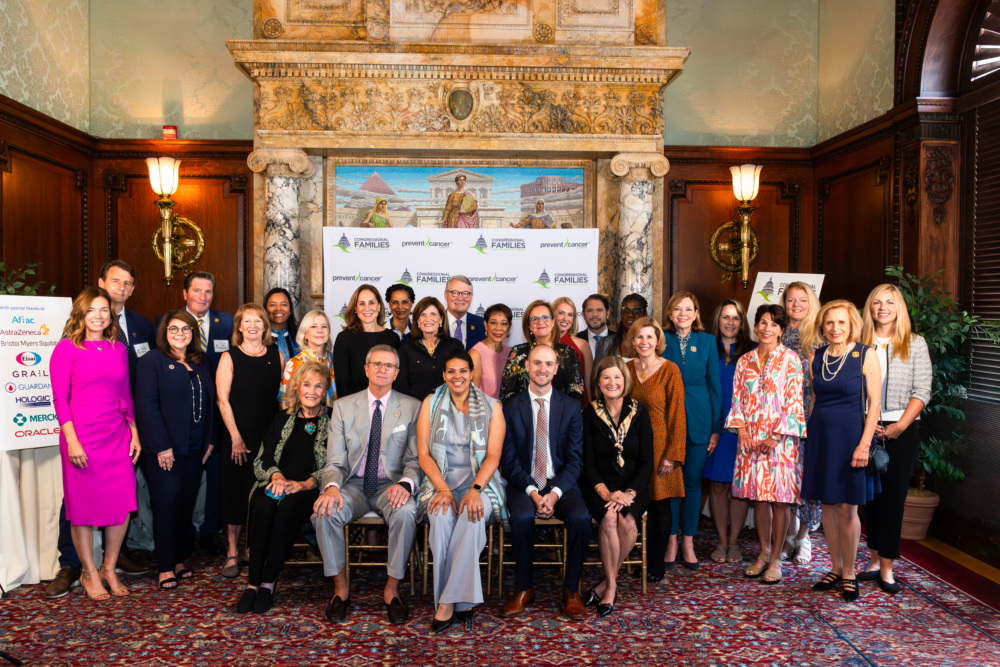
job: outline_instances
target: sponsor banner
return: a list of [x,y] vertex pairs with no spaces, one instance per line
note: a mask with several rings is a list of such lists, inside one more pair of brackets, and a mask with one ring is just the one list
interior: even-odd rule
[[0,299],[0,372],[3,378],[4,391],[0,393],[0,450],[13,450],[58,445],[59,426],[53,407],[51,381],[49,366],[53,349],[59,341],[73,303],[69,298],[2,295]]
[[753,330],[753,324],[758,307],[767,304],[773,304],[784,305],[779,302],[779,298],[787,284],[794,282],[802,282],[812,287],[822,304],[821,290],[825,274],[786,273],[758,271],[756,278],[753,292],[751,296],[747,313],[751,330],[751,337],[756,340]]
[[[402,282],[414,289],[417,300],[432,295],[445,303],[444,292],[449,277],[460,273],[473,282],[473,297],[469,311],[482,316],[486,308],[495,303],[506,303],[515,315],[508,344],[522,343],[521,322],[524,307],[537,298],[551,301],[562,296],[570,297],[580,309],[584,298],[597,291],[598,234],[596,229],[523,230],[517,229],[370,229],[326,227],[324,231],[324,304],[331,320],[334,337],[341,329],[348,301],[358,285],[368,283],[377,287],[384,300],[385,288]],[[580,328],[585,327],[584,320],[578,315]]]

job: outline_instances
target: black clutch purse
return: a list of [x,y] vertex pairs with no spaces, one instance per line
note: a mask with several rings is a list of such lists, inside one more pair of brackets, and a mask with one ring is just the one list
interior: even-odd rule
[[886,473],[889,461],[889,453],[885,447],[879,439],[874,437],[869,452],[869,457],[866,469],[867,474],[872,475],[879,473]]

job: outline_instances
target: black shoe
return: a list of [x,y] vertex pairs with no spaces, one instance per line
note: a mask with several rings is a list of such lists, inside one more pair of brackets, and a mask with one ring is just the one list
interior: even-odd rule
[[614,612],[617,595],[617,591],[616,589],[613,599],[612,603],[609,604],[601,603],[597,605],[597,612],[599,617],[604,617],[609,615]]
[[408,606],[397,596],[392,599],[386,606],[387,610],[387,616],[390,623],[394,625],[402,625],[408,620]]
[[891,595],[900,594],[901,588],[897,581],[891,583],[886,581],[879,576],[876,580],[879,587],[885,592]]
[[584,604],[588,607],[597,605],[600,601],[600,597],[596,594],[596,586],[591,588],[588,592],[586,597],[584,600]]
[[465,623],[470,626],[472,625],[473,617],[473,610],[472,608],[462,611],[454,611],[454,618],[456,622],[461,622]]
[[700,563],[697,559],[693,562],[682,561],[682,565],[687,569],[693,571],[697,571],[700,567]]
[[121,552],[118,557],[115,568],[115,573],[137,576],[146,574],[152,571],[153,568],[134,559],[124,552]]
[[656,583],[662,581],[665,575],[663,571],[648,570],[647,572],[646,581],[650,583]]
[[447,619],[443,620],[433,619],[431,627],[433,633],[439,633],[452,626],[455,621],[455,616],[454,612],[453,615]]
[[842,593],[843,599],[847,602],[853,602],[857,600],[859,596],[859,582],[855,579],[850,580],[843,580],[842,585]]
[[340,598],[338,595],[334,595],[331,599],[326,608],[325,614],[327,619],[332,622],[344,622],[347,618],[347,613],[351,604],[350,595],[345,599]]
[[841,575],[839,575],[829,572],[824,578],[812,586],[812,591],[817,592],[825,592],[834,589],[842,579]]
[[253,604],[253,612],[259,614],[267,613],[273,605],[273,590],[263,587],[259,588]]
[[875,581],[879,580],[880,576],[880,570],[864,570],[866,571],[857,574],[856,576],[857,580],[862,581]]
[[663,565],[665,570],[673,569],[675,567],[676,563],[676,559],[672,561],[665,561]]
[[209,556],[220,556],[225,554],[219,542],[217,535],[211,534],[200,536],[199,543],[199,548]]
[[236,613],[243,614],[249,613],[254,607],[255,600],[257,595],[257,589],[247,588],[241,596],[235,607]]

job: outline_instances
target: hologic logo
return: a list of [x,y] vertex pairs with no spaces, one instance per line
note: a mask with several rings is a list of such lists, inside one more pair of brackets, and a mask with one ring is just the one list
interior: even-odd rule
[[34,366],[41,362],[41,355],[31,352],[22,352],[15,357],[15,360],[20,364],[24,366]]
[[550,277],[544,269],[541,274],[538,279],[539,280],[534,281],[534,284],[537,284],[544,288],[548,289],[548,285],[551,281]]

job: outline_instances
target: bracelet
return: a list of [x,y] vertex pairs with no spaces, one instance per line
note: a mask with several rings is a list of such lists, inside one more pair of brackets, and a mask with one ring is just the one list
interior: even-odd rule
[[444,488],[440,489],[435,488],[435,491],[438,493],[451,492],[452,490],[448,488]]
[[607,488],[606,485],[607,484],[602,483],[595,487],[595,492],[599,492],[602,488]]
[[626,492],[628,494],[635,498],[637,494],[635,493],[637,492],[632,489],[627,489]]

